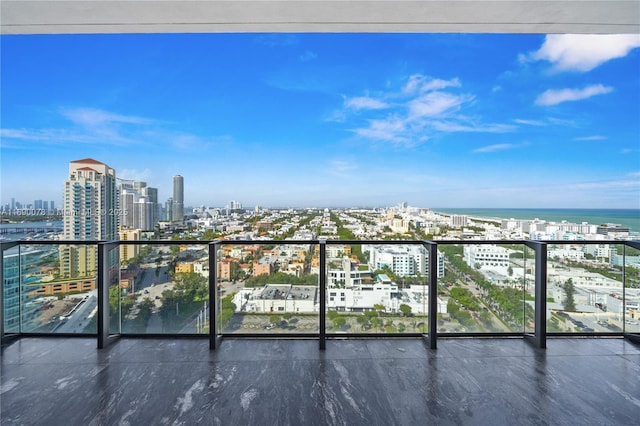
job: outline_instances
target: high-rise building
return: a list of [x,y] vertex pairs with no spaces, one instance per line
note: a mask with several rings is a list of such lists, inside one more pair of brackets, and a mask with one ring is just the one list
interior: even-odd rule
[[182,221],[184,218],[184,181],[182,175],[175,175],[173,178],[173,203],[172,207],[173,211],[171,221]]
[[159,219],[156,188],[147,187],[146,182],[135,181],[118,179],[118,184],[120,219],[119,225],[123,229],[153,230]]
[[[64,224],[63,231],[65,240],[115,240],[117,236],[117,223],[118,219],[116,191],[116,181],[115,170],[105,164],[90,158],[69,162],[69,176],[64,185]],[[84,246],[78,245],[74,246],[62,245],[60,251],[61,273],[63,277],[80,277],[91,276],[96,270],[97,254],[95,245]]]
[[149,230],[154,228],[157,223],[160,219],[160,205],[158,202],[158,189],[151,187],[145,187],[141,189],[141,195],[146,198],[148,203],[152,203],[151,204],[152,213],[149,219],[149,224],[152,225],[146,229],[150,229]]
[[173,198],[169,197],[166,202],[165,205],[165,220],[169,221],[173,221]]

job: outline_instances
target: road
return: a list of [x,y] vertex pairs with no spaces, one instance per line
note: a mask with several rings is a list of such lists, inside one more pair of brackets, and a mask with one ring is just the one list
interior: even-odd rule
[[94,310],[97,310],[97,290],[92,290],[87,293],[83,300],[76,306],[71,314],[66,317],[66,319],[62,320],[60,325],[55,328],[55,333],[82,333],[93,315],[95,315]]

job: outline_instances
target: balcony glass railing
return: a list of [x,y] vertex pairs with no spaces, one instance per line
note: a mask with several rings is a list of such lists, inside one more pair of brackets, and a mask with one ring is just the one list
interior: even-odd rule
[[93,243],[86,244],[76,243],[72,244],[24,243],[3,251],[3,281],[4,329],[5,333],[64,333],[95,334],[97,330],[96,326],[97,300],[96,260],[97,248]]
[[291,242],[238,244],[237,242],[224,242],[217,245],[216,260],[217,279],[215,283],[218,290],[219,302],[218,330],[224,334],[245,335],[262,335],[267,334],[305,336],[319,334],[320,289],[319,272],[319,245],[312,242],[295,243]]
[[438,286],[439,304],[444,305],[438,317],[438,332],[443,333],[462,334],[505,333],[535,333],[534,315],[535,311],[535,266],[533,250],[522,243],[506,244],[495,244],[495,242],[468,242],[463,244],[459,243],[439,243],[438,247],[444,258],[444,273],[438,276]]
[[639,252],[622,244],[599,243],[585,244],[577,241],[569,244],[548,244],[547,280],[547,332],[552,333],[579,334],[605,334],[625,331],[635,333],[640,332],[640,281],[638,264],[626,260],[636,259]]
[[120,241],[108,243],[69,241],[22,241],[2,244],[2,304],[3,334],[8,334],[151,335],[314,337],[367,336],[452,336],[575,335],[598,336],[640,333],[640,253],[638,242],[582,241],[578,242],[478,241],[310,241]]

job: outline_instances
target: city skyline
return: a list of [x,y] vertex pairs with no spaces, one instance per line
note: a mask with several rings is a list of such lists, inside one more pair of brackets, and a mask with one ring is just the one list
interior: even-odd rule
[[412,205],[435,207],[475,207],[640,208],[640,36],[423,34],[157,34],[153,35],[82,35],[2,36],[1,152],[2,206],[12,198],[61,200],[60,183],[64,181],[69,160],[90,157],[112,166],[118,178],[140,180],[158,188],[159,202],[171,197],[173,175],[184,175],[184,206],[224,205],[230,200],[242,200],[245,205],[282,206],[382,206],[406,200]]

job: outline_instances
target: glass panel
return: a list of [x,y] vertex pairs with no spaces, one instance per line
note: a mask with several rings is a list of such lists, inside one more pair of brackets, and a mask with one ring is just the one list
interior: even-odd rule
[[185,334],[208,333],[208,325],[209,291],[208,280],[209,272],[208,249],[206,244],[178,243],[174,244],[120,244],[119,249],[120,267],[119,289],[122,317],[122,333],[175,334]]
[[612,268],[620,268],[624,267],[626,304],[625,309],[625,331],[631,333],[640,333],[640,250],[627,246],[624,249],[624,265],[620,265],[620,260],[619,255],[612,255],[611,264]]
[[22,293],[20,287],[20,262],[19,247],[16,246],[3,252],[3,284],[4,333],[20,333],[20,317]]
[[[517,277],[518,285],[523,282],[524,310],[524,331],[531,334],[535,333],[535,308],[536,282],[535,278],[536,272],[536,257],[534,249],[530,248],[525,245],[510,246],[515,251],[510,254],[510,270],[507,271],[511,278]],[[519,265],[520,253],[522,253],[523,260],[522,265],[522,271],[517,273]]]
[[22,244],[19,251],[20,263],[21,297],[21,332],[54,333],[88,333],[95,334],[97,330],[97,274],[97,245]]
[[[548,244],[547,332],[578,333],[593,333],[622,332],[625,320],[623,281],[623,272],[624,250],[622,245],[607,243],[588,243],[571,241],[565,244]],[[629,306],[627,306],[626,315],[630,313]]]
[[493,244],[481,244],[468,242],[463,244],[440,244],[439,249],[445,256],[445,272],[443,277],[439,279],[439,296],[438,331],[444,333],[485,333],[522,332],[525,322],[531,327],[534,320],[533,298],[532,291],[526,284],[533,281],[532,260],[527,259],[528,253],[523,245]]
[[218,330],[223,333],[244,334],[317,334],[319,318],[319,246],[312,244],[270,244],[257,242],[252,244],[223,243],[218,247],[217,284],[220,300],[218,323]]
[[107,255],[107,264],[102,266],[107,268],[107,274],[109,293],[109,334],[118,334],[122,333],[122,324],[124,300],[124,291],[120,274],[119,248],[116,247],[108,250]]
[[326,332],[342,334],[359,333],[375,334],[390,333],[426,333],[428,329],[427,313],[428,309],[428,250],[421,244],[343,244],[336,242],[328,242],[327,247]]

